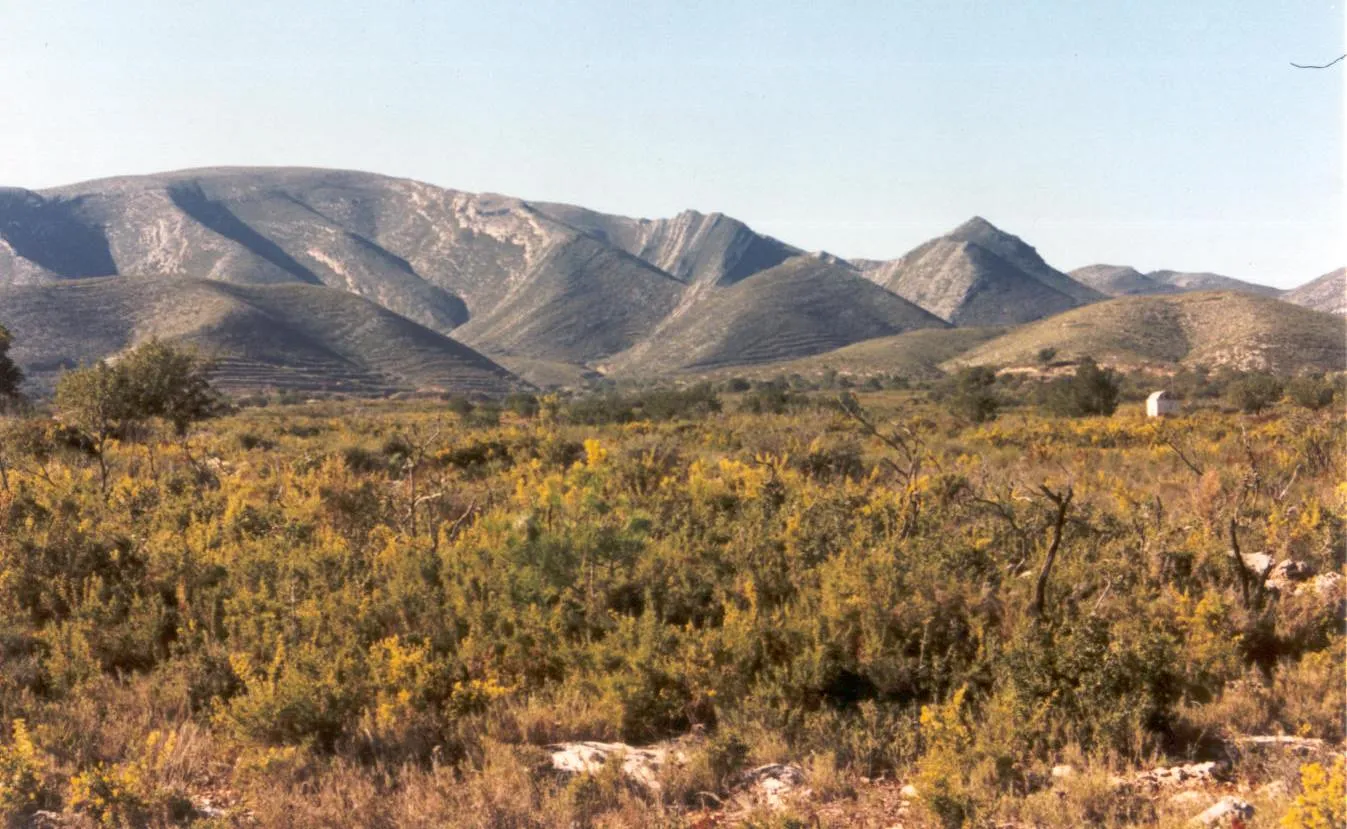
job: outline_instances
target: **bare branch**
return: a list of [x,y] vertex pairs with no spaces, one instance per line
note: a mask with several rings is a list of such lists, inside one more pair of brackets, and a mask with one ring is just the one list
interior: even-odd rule
[[1185,452],[1175,441],[1172,437],[1167,436],[1164,440],[1164,444],[1171,449],[1186,466],[1195,474],[1200,477],[1204,474],[1203,468],[1190,458]]
[[1330,62],[1322,65],[1304,65],[1291,62],[1291,65],[1296,68],[1305,69],[1325,69],[1331,67],[1347,58],[1347,53]]
[[1069,486],[1062,492],[1054,492],[1044,483],[1039,488],[1046,498],[1056,506],[1056,514],[1052,528],[1052,539],[1036,583],[1033,602],[1030,609],[1032,615],[1036,620],[1042,617],[1044,610],[1048,580],[1062,541],[1068,512],[1074,495],[1073,487]]

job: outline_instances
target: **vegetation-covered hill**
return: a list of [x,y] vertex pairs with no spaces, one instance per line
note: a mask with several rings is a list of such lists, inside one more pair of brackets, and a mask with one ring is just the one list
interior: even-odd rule
[[1234,292],[1200,292],[1174,295],[1123,297],[1071,311],[1012,330],[954,359],[958,363],[1004,366],[1033,364],[1040,350],[1053,347],[1063,360],[1086,356],[1126,365],[1222,365],[1243,369],[1258,368],[1290,373],[1301,370],[1342,371],[1347,363],[1347,320],[1274,299]]
[[946,322],[872,283],[845,265],[814,256],[802,255],[728,286],[706,293],[660,328],[648,340],[614,359],[609,369],[614,374],[648,374],[671,370],[703,370],[729,365],[749,365],[830,351],[854,342],[920,328],[947,328]]
[[746,367],[731,367],[718,372],[718,376],[773,377],[798,374],[808,378],[834,372],[857,378],[888,376],[919,380],[938,380],[946,374],[942,366],[979,345],[1005,333],[1005,328],[924,328],[890,336],[873,338],[809,357]]
[[15,338],[14,358],[23,366],[37,390],[49,389],[60,370],[110,357],[151,337],[190,343],[218,361],[216,384],[232,390],[263,389],[379,394],[403,390],[449,390],[500,394],[522,385],[509,372],[464,345],[354,295],[302,284],[242,285],[191,279],[137,279],[113,277],[0,288],[0,318]]

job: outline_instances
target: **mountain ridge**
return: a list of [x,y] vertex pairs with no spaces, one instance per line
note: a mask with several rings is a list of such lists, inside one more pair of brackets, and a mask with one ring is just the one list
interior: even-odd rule
[[[292,292],[288,326],[298,332],[303,314],[330,315],[349,305],[323,292],[352,296],[466,347],[481,358],[547,382],[602,373],[655,374],[804,359],[870,339],[924,328],[1021,325],[1104,301],[1112,293],[1176,296],[1209,285],[1280,295],[1280,291],[1213,274],[1092,266],[1066,274],[1049,265],[1031,245],[978,216],[892,260],[845,259],[796,247],[722,213],[686,210],[665,219],[628,218],[567,204],[456,190],[383,174],[309,167],[212,167],[100,179],[46,189],[0,188],[0,324],[13,312],[2,304],[13,290],[115,279],[108,296],[214,297],[211,307],[230,291],[196,284],[205,281],[245,291],[279,287],[266,302]],[[43,311],[53,331],[67,325],[59,301],[44,310],[25,304],[25,315]],[[1332,284],[1300,295],[1306,303],[1332,303]],[[81,359],[102,357],[74,344],[67,351]],[[191,309],[168,309],[171,319],[189,319]],[[165,289],[174,280],[193,281],[190,289]],[[436,383],[422,375],[392,383]]]

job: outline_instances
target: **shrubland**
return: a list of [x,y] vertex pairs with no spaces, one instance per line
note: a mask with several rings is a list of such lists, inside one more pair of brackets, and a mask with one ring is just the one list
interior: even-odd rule
[[[920,390],[854,391],[845,396],[750,384],[592,399],[520,398],[501,406],[335,401],[208,411],[174,421],[169,408],[97,435],[84,420],[35,412],[4,421],[0,530],[0,807],[17,826],[42,809],[81,825],[488,826],[680,825],[715,801],[743,767],[785,760],[805,765],[821,798],[860,804],[873,780],[912,782],[922,794],[908,820],[915,825],[1138,825],[1169,819],[1162,805],[1106,783],[1144,766],[1206,758],[1253,734],[1317,738],[1340,748],[1344,735],[1342,589],[1347,510],[1341,411],[1278,402],[1252,415],[1203,407],[1160,423],[1126,402],[1112,416],[1054,417],[999,394],[995,419],[955,416]],[[658,793],[634,789],[614,771],[565,779],[541,772],[549,743],[586,739],[644,744],[679,738],[690,760],[667,771]],[[1340,815],[1341,767],[1245,754],[1233,774],[1287,778],[1288,797],[1261,810],[1259,826]],[[1321,579],[1272,589],[1234,550],[1295,562]],[[1052,790],[1051,768],[1067,762],[1083,770],[1066,792]],[[798,813],[747,817],[764,825],[808,825]]]

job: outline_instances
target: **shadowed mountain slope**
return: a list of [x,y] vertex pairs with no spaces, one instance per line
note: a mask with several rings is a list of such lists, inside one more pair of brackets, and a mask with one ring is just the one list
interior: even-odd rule
[[933,315],[867,281],[854,270],[819,257],[801,255],[705,297],[693,312],[685,313],[636,348],[617,356],[608,368],[615,374],[635,374],[675,370],[703,370],[726,365],[745,365],[816,354],[866,339],[918,328],[944,328],[948,325]]
[[217,382],[226,389],[282,389],[338,391],[365,394],[414,389],[498,393],[520,385],[510,373],[464,345],[351,294],[308,285],[238,285],[195,279],[134,279],[117,277],[0,288],[0,320],[14,335],[13,354],[39,392],[50,388],[59,370],[111,356],[152,337],[194,344],[218,361]]
[[1284,372],[1307,370],[1341,370],[1347,366],[1347,320],[1275,299],[1237,292],[1200,292],[1163,296],[1136,296],[1119,298],[1066,312],[1013,330],[954,359],[952,363],[1008,366],[1032,364],[1041,348],[1056,348],[1059,358],[1073,359],[1085,356],[1124,365],[1152,364],[1225,365],[1245,369],[1267,369]]
[[1347,268],[1339,268],[1288,292],[1283,295],[1283,299],[1306,308],[1339,315],[1347,315]]
[[857,262],[869,279],[953,324],[963,326],[1012,325],[1034,320],[1104,298],[1102,293],[1077,282],[1047,265],[1030,245],[976,217],[946,235],[924,243],[897,260]]

